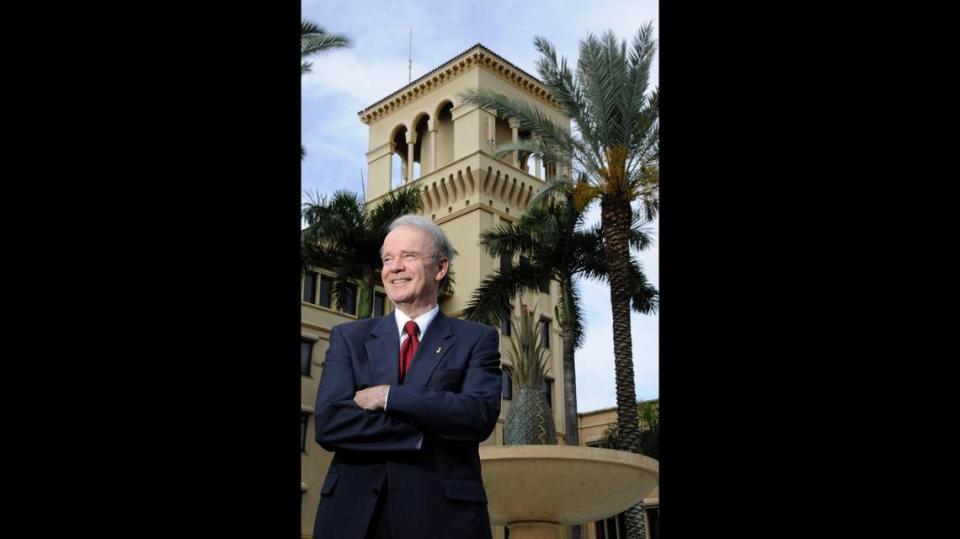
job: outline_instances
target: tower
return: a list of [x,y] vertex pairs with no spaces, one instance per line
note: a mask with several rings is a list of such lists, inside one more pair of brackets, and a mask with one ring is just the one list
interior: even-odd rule
[[[419,185],[423,204],[421,214],[437,223],[449,236],[458,253],[453,262],[455,283],[453,295],[440,298],[440,309],[450,316],[460,316],[480,282],[495,269],[513,261],[499,260],[486,254],[479,245],[480,234],[489,228],[519,219],[533,196],[544,187],[547,170],[537,159],[516,152],[498,159],[493,156],[496,146],[532,136],[495,113],[463,102],[460,93],[469,88],[485,88],[525,101],[550,116],[555,123],[569,129],[570,123],[539,80],[478,43],[447,62],[357,113],[361,121],[369,126],[368,175],[368,202],[372,204],[400,185]],[[563,400],[562,341],[553,318],[558,292],[552,283],[550,289],[516,298],[513,312],[518,315],[523,307],[536,308],[549,330],[548,344],[551,355],[548,387],[543,388],[553,411],[560,444],[565,438]],[[496,431],[485,443],[502,443],[502,425],[510,400],[505,398]],[[509,347],[509,328],[501,327],[502,361],[510,364],[504,353]]]

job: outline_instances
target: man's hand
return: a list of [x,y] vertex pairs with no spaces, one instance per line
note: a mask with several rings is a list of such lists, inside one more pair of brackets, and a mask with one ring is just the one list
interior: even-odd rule
[[378,385],[361,390],[355,393],[353,400],[361,408],[372,411],[376,410],[383,409],[385,405],[385,399],[389,385]]

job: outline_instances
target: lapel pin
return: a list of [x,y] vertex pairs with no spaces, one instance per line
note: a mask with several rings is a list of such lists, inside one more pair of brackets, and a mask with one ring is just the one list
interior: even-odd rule
[[435,353],[437,354],[441,354],[440,353],[442,349],[442,347],[438,347]]

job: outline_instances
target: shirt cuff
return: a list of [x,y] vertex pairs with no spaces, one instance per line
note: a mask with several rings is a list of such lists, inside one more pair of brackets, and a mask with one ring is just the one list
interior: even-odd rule
[[384,411],[386,411],[389,394],[390,386],[387,386],[387,388],[384,399]]
[[417,443],[416,447],[417,451],[421,449],[421,445],[424,437],[422,433],[421,436]]

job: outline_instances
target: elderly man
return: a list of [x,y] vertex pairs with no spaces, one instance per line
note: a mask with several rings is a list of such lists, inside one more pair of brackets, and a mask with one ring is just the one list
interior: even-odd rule
[[334,326],[316,401],[316,441],[335,455],[321,489],[314,539],[415,538],[491,538],[478,446],[494,429],[500,410],[501,373],[498,335],[494,328],[445,316],[438,308],[438,294],[450,268],[454,251],[443,230],[426,218],[409,214],[394,220],[381,248],[383,285],[396,308],[390,315]]

